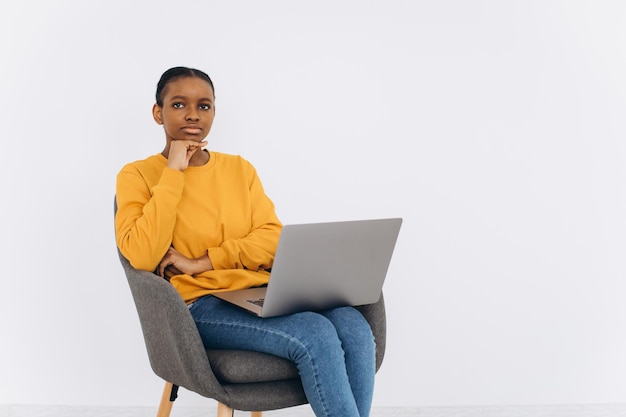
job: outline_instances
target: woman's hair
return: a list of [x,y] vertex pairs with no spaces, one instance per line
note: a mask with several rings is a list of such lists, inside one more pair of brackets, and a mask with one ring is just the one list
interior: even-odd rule
[[215,94],[213,83],[209,76],[204,72],[196,69],[185,67],[173,67],[163,73],[157,85],[156,94],[156,102],[158,106],[163,107],[163,99],[165,95],[165,91],[169,83],[179,78],[186,77],[193,77],[202,79],[208,83]]

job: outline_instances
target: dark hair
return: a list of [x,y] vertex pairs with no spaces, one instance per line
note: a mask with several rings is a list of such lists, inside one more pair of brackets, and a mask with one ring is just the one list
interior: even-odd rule
[[173,67],[163,73],[157,85],[156,94],[156,104],[162,107],[166,88],[169,83],[179,78],[186,77],[193,77],[202,79],[208,83],[215,94],[215,90],[211,78],[204,72],[196,69],[185,67]]

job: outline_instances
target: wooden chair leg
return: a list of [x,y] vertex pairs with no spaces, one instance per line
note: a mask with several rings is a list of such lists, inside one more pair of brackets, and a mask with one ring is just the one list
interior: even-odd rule
[[[226,405],[218,402],[218,408],[217,417],[234,417],[234,410]],[[262,417],[262,412],[260,411],[251,411],[251,416],[249,417]]]
[[226,405],[222,403],[218,402],[218,404],[217,417],[234,417],[234,410]]
[[169,382],[166,382],[157,414],[157,417],[169,417],[172,409],[173,403],[171,400],[172,392],[173,388],[173,384]]

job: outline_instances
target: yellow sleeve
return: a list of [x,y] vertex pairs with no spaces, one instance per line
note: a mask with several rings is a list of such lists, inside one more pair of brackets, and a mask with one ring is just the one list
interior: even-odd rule
[[250,231],[245,237],[238,239],[227,239],[218,247],[208,248],[208,254],[215,269],[246,269],[254,271],[271,269],[282,226],[275,212],[274,204],[266,194],[255,168],[248,162],[242,159],[243,168],[249,191],[249,200],[251,211],[251,226]]
[[121,252],[129,261],[134,268],[145,270],[154,271],[171,244],[173,232],[176,220],[176,211],[181,198],[184,185],[184,173],[165,167],[161,169],[141,170],[134,164],[129,164],[123,168],[117,176],[116,197],[118,208],[115,220],[116,236],[117,245]]

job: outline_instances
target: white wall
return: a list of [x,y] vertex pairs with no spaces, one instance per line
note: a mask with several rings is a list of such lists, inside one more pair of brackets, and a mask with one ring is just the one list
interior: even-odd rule
[[[115,177],[122,164],[160,151],[165,138],[150,114],[156,80],[169,66],[188,65],[209,71],[217,87],[217,117],[209,148],[243,155],[256,165],[284,223],[402,215],[405,221],[385,287],[389,327],[387,356],[377,381],[375,406],[595,403],[626,402],[625,264],[626,242],[625,144],[626,74],[626,7],[622,1],[399,1],[99,1],[5,1],[0,7],[0,108],[3,259],[0,296],[0,404],[156,405],[162,385],[149,369],[137,318],[114,247],[112,208]],[[182,404],[207,404],[201,398],[185,393]]]

